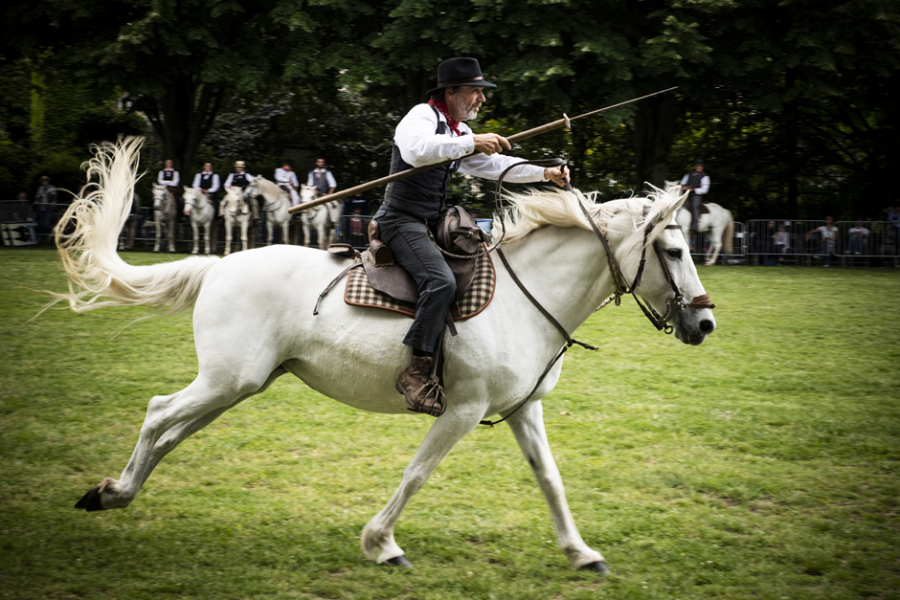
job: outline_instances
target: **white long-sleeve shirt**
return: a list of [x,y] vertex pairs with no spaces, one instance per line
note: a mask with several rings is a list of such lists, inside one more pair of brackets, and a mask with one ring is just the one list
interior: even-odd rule
[[[438,123],[435,112],[430,105],[422,103],[416,106],[401,120],[396,129],[394,139],[404,161],[414,167],[418,167],[461,158],[474,151],[474,141],[471,129],[464,123],[460,123],[458,127],[462,135],[457,136],[447,124],[447,134],[435,135]],[[505,169],[524,159],[498,154],[488,156],[484,154],[478,154],[460,161],[460,172],[481,178],[496,180]],[[504,180],[514,183],[527,183],[544,181],[544,168],[533,165],[525,165],[509,172]],[[439,113],[438,118],[446,124],[444,115]]]
[[335,188],[337,187],[335,178],[334,177],[330,170],[324,169],[315,169],[309,172],[306,185],[309,186],[315,186],[315,177],[317,173],[325,172],[326,180],[329,188]]
[[[226,179],[225,186],[223,186],[227,188],[232,186],[233,181],[234,173],[230,173]],[[245,178],[248,183],[253,183],[255,178],[251,174],[244,172]]]
[[160,170],[158,173],[158,179],[157,181],[159,185],[165,185],[177,187],[180,182],[180,173],[176,170],[172,170],[173,176],[172,180],[168,181],[164,179],[165,170]]
[[[701,181],[701,187],[693,189],[693,193],[697,195],[704,195],[708,193],[710,185],[710,179],[708,175],[704,175]],[[681,185],[687,185],[689,179],[690,173],[683,176],[681,181]]]
[[[220,188],[220,179],[218,174],[212,173],[212,183],[210,188],[207,192],[212,193],[217,192]],[[197,173],[193,180],[192,187],[199,188],[202,176],[205,173]]]
[[277,168],[275,171],[274,178],[276,183],[283,184],[281,183],[289,184],[295,187],[299,187],[299,181],[295,171],[286,171],[282,168]]

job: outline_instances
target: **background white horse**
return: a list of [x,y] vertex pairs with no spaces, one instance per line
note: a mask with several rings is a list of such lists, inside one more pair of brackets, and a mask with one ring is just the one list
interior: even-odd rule
[[[310,232],[311,226],[317,230],[317,240],[318,248],[323,250],[333,243],[335,232],[333,216],[335,210],[340,211],[340,202],[336,201],[301,212],[301,222],[305,246],[312,247]],[[303,184],[300,190],[301,204],[311,201],[316,199],[316,187]],[[336,210],[333,205],[338,205]]]
[[169,187],[167,186],[154,183],[152,188],[153,198],[155,229],[155,243],[153,251],[158,253],[160,249],[162,227],[165,227],[168,244],[168,252],[173,253],[177,250],[175,245],[177,226],[177,204],[175,196],[169,191]]
[[[701,214],[697,230],[700,234],[708,232],[710,246],[705,255],[705,266],[714,265],[723,247],[726,255],[733,253],[734,220],[730,211],[715,203],[704,203],[709,210],[709,214]],[[688,207],[681,207],[676,216],[676,221],[681,228],[687,243],[691,244],[690,231],[693,219],[691,212]],[[666,193],[681,195],[680,182],[666,181]]]
[[248,202],[253,200],[247,200],[242,188],[236,186],[226,187],[226,194],[220,204],[219,213],[224,216],[225,230],[225,244],[224,255],[229,256],[234,226],[240,226],[240,237],[243,251],[248,250],[248,230],[251,214],[251,210]]
[[289,244],[289,229],[291,216],[288,210],[291,206],[290,195],[276,184],[266,179],[262,175],[257,175],[252,183],[246,188],[245,193],[251,197],[262,196],[264,200],[263,210],[266,214],[267,242],[270,246],[273,241],[275,224],[280,225],[282,233],[281,238],[283,244]]
[[[205,255],[212,254],[214,250],[215,236],[214,220],[216,211],[208,197],[198,188],[184,187],[183,198],[185,202],[184,214],[190,216],[193,233],[193,245],[192,254],[198,254],[199,246],[199,228],[203,226],[204,232]],[[211,238],[213,247],[211,252]]]
[[[99,188],[86,199],[73,201],[56,231],[62,264],[70,279],[70,291],[55,295],[79,312],[103,307],[147,305],[177,313],[195,304],[193,323],[200,373],[184,390],[151,398],[135,451],[118,480],[108,478],[78,501],[76,508],[96,510],[128,507],[160,460],[182,441],[246,399],[265,390],[276,378],[290,372],[323,394],[361,410],[410,416],[404,397],[395,392],[394,382],[409,362],[410,349],[401,343],[411,320],[395,313],[347,306],[339,292],[325,297],[317,317],[312,312],[320,293],[351,261],[301,247],[280,245],[239,253],[226,260],[199,256],[152,266],[127,265],[115,251],[115,237],[126,217],[139,143],[128,139],[117,146],[107,145],[91,161],[88,176],[100,180]],[[385,507],[367,524],[360,539],[366,556],[378,562],[410,566],[392,533],[401,511],[455,444],[491,414],[510,415],[508,422],[547,499],[560,544],[574,567],[606,571],[604,558],[583,541],[572,518],[544,428],[541,399],[555,387],[563,362],[557,361],[538,386],[538,378],[564,344],[564,338],[523,295],[504,268],[500,267],[494,300],[478,317],[457,323],[458,336],[443,339],[444,373],[449,408],[435,422],[405,471],[400,486]],[[586,201],[590,215],[607,237],[628,282],[635,279],[646,228],[660,246],[662,259],[650,248],[639,293],[662,313],[675,295],[658,261],[665,260],[672,277],[686,299],[705,294],[682,235],[666,229],[684,198],[658,193],[655,202],[641,197],[595,205],[591,196],[556,190],[511,196],[504,253],[521,280],[568,332],[574,332],[615,289],[603,248],[580,210],[579,201]],[[709,308],[674,310],[673,324],[677,338],[698,345],[716,328]],[[515,408],[534,391],[530,401],[516,412]]]

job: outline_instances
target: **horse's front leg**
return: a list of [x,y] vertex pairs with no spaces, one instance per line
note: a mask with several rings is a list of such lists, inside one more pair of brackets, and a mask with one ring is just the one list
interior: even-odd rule
[[192,254],[196,256],[199,252],[199,225],[192,217],[191,224],[193,232],[193,245]]
[[242,251],[248,251],[248,232],[249,218],[244,220],[240,223],[241,235]]
[[705,266],[711,266],[715,264],[722,246],[721,238],[723,233],[712,230],[710,236],[711,240],[709,249],[707,252]]
[[232,231],[233,223],[229,222],[226,217],[225,230],[226,235],[225,238],[225,243],[224,256],[228,256],[230,253],[230,247],[231,245],[233,232]]
[[162,225],[162,220],[163,214],[159,211],[155,211],[154,218],[155,216],[155,244],[152,252],[159,252],[160,248],[161,233]]
[[531,466],[539,484],[548,502],[557,533],[560,546],[564,551],[575,568],[596,571],[603,573],[608,572],[605,561],[600,553],[587,546],[579,534],[568,506],[561,477],[549,447],[543,420],[542,403],[534,402],[513,415],[508,422],[526,458]]
[[461,439],[477,426],[483,413],[468,408],[454,411],[452,403],[446,413],[437,419],[411,461],[406,468],[400,486],[384,508],[365,526],[361,538],[361,543],[366,556],[381,565],[386,563],[408,567],[412,565],[404,557],[404,552],[395,542],[393,533],[394,527],[405,505],[424,484],[441,461],[457,443]]
[[167,222],[167,228],[168,250],[171,253],[176,252],[176,242],[175,242],[177,227],[177,220],[176,213],[172,212],[170,215]]

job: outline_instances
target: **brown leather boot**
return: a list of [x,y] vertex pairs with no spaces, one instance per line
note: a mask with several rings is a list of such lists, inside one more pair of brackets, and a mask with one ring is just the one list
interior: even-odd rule
[[437,417],[444,413],[447,403],[443,390],[437,378],[432,375],[433,358],[413,356],[411,364],[400,376],[396,384],[396,388],[406,399],[410,411],[423,413]]

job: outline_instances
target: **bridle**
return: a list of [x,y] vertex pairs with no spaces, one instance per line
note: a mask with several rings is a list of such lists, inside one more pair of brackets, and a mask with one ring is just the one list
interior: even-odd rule
[[[642,244],[642,252],[638,270],[630,287],[628,286],[618,262],[609,245],[608,241],[590,215],[587,209],[579,197],[578,204],[604,248],[616,288],[614,295],[599,306],[598,311],[612,301],[619,305],[623,295],[632,295],[646,317],[658,330],[668,334],[673,333],[674,327],[670,324],[677,312],[681,312],[688,308],[716,308],[707,294],[697,296],[687,303],[672,275],[657,239],[652,242],[653,249],[656,254],[665,279],[673,291],[674,296],[666,300],[667,311],[661,316],[648,301],[642,302],[636,291],[640,285],[646,262],[647,240],[656,223],[650,223],[645,226]],[[665,229],[682,230],[677,224],[668,224]],[[644,206],[644,218],[648,214],[648,207]],[[567,183],[567,188],[572,192],[571,185]]]
[[[606,238],[579,197],[578,203],[585,217],[603,246],[616,289],[613,295],[599,306],[597,311],[613,301],[619,306],[623,295],[632,295],[644,314],[657,329],[667,334],[673,333],[675,327],[670,324],[677,313],[689,308],[715,308],[707,294],[699,295],[686,304],[683,295],[673,277],[657,241],[651,242],[658,259],[665,279],[674,292],[674,296],[666,301],[666,314],[660,315],[646,299],[643,303],[635,290],[640,286],[646,262],[647,240],[656,223],[646,223],[643,236],[641,260],[636,276],[629,286]],[[482,420],[480,424],[492,427],[508,419],[527,403],[538,389],[552,368],[572,345],[578,345],[597,352],[598,348],[572,338],[567,331],[527,289],[512,269],[500,246],[506,232],[501,203],[503,178],[511,169],[528,164],[547,167],[558,166],[565,167],[565,161],[558,159],[523,161],[513,164],[502,172],[497,183],[495,201],[502,231],[500,237],[493,246],[510,276],[523,293],[563,336],[567,342],[547,365],[529,394],[506,416],[496,421]],[[664,229],[680,229],[679,225],[669,224]],[[567,180],[565,190],[575,193],[571,185]],[[645,220],[650,207],[644,206]]]

